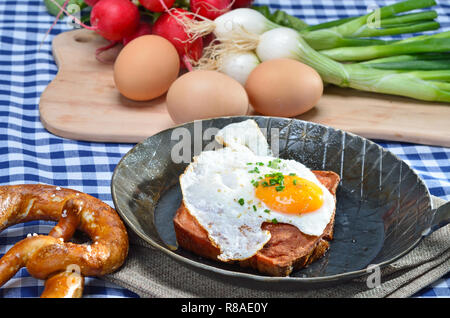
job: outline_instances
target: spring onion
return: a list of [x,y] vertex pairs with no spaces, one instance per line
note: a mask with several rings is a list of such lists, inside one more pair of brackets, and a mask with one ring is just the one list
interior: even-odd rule
[[[383,14],[388,18],[393,17],[384,13],[383,9],[387,9],[389,7],[384,7],[380,9],[380,28],[371,25],[368,22],[372,14],[369,14],[334,27],[326,29],[321,29],[311,32],[306,29],[301,32],[305,40],[315,49],[320,50],[329,49],[346,46],[356,46],[365,45],[373,43],[373,39],[364,39],[367,37],[389,36],[409,33],[413,33],[437,29],[441,26],[435,21],[420,20],[397,24],[387,25],[389,27],[383,27]],[[422,1],[418,0],[416,4],[422,4],[429,5],[429,0]],[[405,4],[412,1],[405,1],[396,5]],[[400,6],[397,10],[406,9]],[[387,20],[393,22],[393,19]],[[389,6],[394,7],[395,5]],[[398,12],[394,10],[393,12]]]
[[239,82],[244,85],[248,77],[251,72],[260,62],[258,58],[254,52],[248,51],[249,52],[235,53],[227,54],[222,58],[219,66],[217,67],[219,71],[233,78]]
[[254,34],[261,34],[271,29],[278,27],[278,25],[268,20],[260,13],[258,11],[247,8],[242,8],[238,9],[232,10],[227,13],[220,16],[214,20],[212,29],[217,38],[224,39],[237,32],[246,32]]
[[271,13],[269,7],[264,5],[265,6],[253,6],[252,9],[257,11],[261,13],[264,17],[273,22],[279,26],[289,27],[295,30],[300,31],[310,26],[306,23],[300,19],[294,16],[292,16],[281,10],[277,10]]
[[[397,14],[425,8],[432,6],[437,3],[433,0],[408,0],[391,5],[386,6],[365,15],[358,17],[346,18],[328,22],[313,26],[303,27],[304,22],[297,18],[293,17],[287,18],[287,14],[283,15],[277,11],[271,15],[267,7],[254,7],[266,17],[268,28],[274,28],[274,24],[278,26],[285,26],[299,31],[308,44],[313,48],[317,50],[322,50],[348,46],[360,46],[391,43],[387,41],[376,39],[366,39],[370,37],[387,36],[419,32],[438,29],[440,25],[434,19],[438,16],[435,10],[397,15]],[[377,17],[379,25],[373,20]]]
[[430,71],[403,71],[374,69],[359,63],[351,64],[343,64],[333,60],[311,48],[299,33],[289,28],[277,28],[266,32],[260,36],[256,52],[261,61],[278,58],[290,58],[298,60],[314,68],[321,76],[324,81],[342,87],[349,87],[360,90],[410,97],[421,100],[431,101],[450,102],[450,92],[446,82],[450,82],[450,70]]
[[[372,37],[425,31],[439,28],[439,23],[434,20],[436,13],[432,11],[400,15],[396,14],[425,8],[436,4],[434,0],[407,0],[402,2],[380,8],[374,12],[358,17],[331,22],[313,27],[309,27],[301,20],[280,11],[270,14],[267,9],[256,10],[248,8],[241,8],[232,10],[220,16],[213,21],[205,19],[201,21],[193,21],[188,19],[184,21],[190,34],[195,38],[213,32],[218,39],[223,39],[242,32],[259,35],[269,30],[283,26],[287,26],[299,31],[310,46],[317,50],[323,50],[346,46],[354,46],[382,44],[390,42],[378,39],[369,39],[365,37]],[[369,22],[375,15],[383,27],[373,27]]]
[[[318,72],[325,83],[367,91],[403,96],[427,101],[450,102],[450,40],[450,31],[431,35],[421,35],[402,40],[382,40],[369,37],[424,31],[436,28],[440,25],[432,19],[437,17],[436,11],[408,12],[417,9],[422,9],[435,4],[435,0],[408,0],[381,8],[364,16],[331,21],[314,26],[305,26],[301,20],[294,17],[287,18],[288,14],[278,13],[271,14],[267,9],[236,9],[217,18],[212,29],[217,38],[206,50],[198,67],[217,69],[243,82],[246,77],[259,62],[277,58],[289,58],[298,60],[312,67]],[[224,67],[223,61],[233,62],[240,63],[238,70]],[[369,27],[368,23],[375,13],[380,24],[375,28]],[[252,62],[245,66],[245,56]],[[280,27],[280,23],[289,27]]]

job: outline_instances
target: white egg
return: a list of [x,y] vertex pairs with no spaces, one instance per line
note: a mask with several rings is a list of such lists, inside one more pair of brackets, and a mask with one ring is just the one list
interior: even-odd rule
[[[221,261],[242,260],[252,257],[268,242],[271,236],[269,231],[262,230],[261,225],[265,222],[274,222],[291,224],[305,234],[316,236],[321,235],[331,219],[336,204],[333,195],[321,184],[310,170],[302,164],[293,160],[278,159],[270,155],[265,137],[261,140],[261,132],[254,121],[247,121],[234,126],[234,128],[247,127],[245,139],[241,132],[233,136],[233,126],[226,127],[217,134],[219,143],[225,141],[226,147],[213,151],[205,151],[195,158],[180,178],[180,182],[184,203],[190,213],[207,232],[212,243],[220,249],[221,253],[218,257]],[[309,180],[322,190],[321,206],[312,212],[289,214],[284,211],[279,211],[269,205],[273,202],[264,197],[268,190],[275,191],[273,186],[263,186],[262,182],[270,175],[284,176],[284,181],[291,177],[294,173],[296,177]],[[249,140],[259,140],[258,147],[252,149],[248,147]],[[293,184],[286,184],[280,194],[293,188]],[[282,202],[289,207],[290,202]]]

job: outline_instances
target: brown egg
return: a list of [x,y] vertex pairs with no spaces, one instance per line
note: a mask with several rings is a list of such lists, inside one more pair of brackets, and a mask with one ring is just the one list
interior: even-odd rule
[[154,35],[146,35],[134,39],[123,48],[117,58],[114,65],[114,79],[116,86],[120,93],[131,100],[140,101],[150,100],[160,96],[167,92],[170,86],[176,79],[179,73],[179,56],[174,46],[167,40],[162,37]]
[[291,59],[272,59],[264,62],[258,65],[250,74],[246,82],[245,87],[249,97],[250,103],[257,112],[267,116],[290,117],[302,114],[315,106],[323,94],[323,83],[319,74],[314,69],[307,65]]
[[169,114],[175,123],[182,123],[202,119],[225,116],[244,115],[248,112],[248,97],[244,88],[241,84],[232,78],[220,72],[203,70],[195,70],[187,73],[181,76],[173,83],[168,92],[166,101]]

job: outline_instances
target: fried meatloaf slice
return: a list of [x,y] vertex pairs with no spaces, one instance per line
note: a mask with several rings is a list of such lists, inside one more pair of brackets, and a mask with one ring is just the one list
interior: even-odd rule
[[[312,262],[323,256],[329,247],[329,241],[332,240],[335,212],[334,210],[331,220],[321,236],[312,236],[304,234],[294,226],[289,224],[279,223],[275,224],[267,222],[263,223],[262,229],[270,231],[271,238],[260,251],[252,257],[238,262],[242,267],[251,267],[262,273],[274,276],[287,276],[295,269],[299,269],[306,266]],[[201,256],[218,261],[217,256],[220,255],[220,250],[209,239],[206,231],[190,213],[183,203],[177,211],[173,221],[178,244],[183,248]],[[336,200],[336,190],[340,179],[338,175],[331,171],[313,171],[320,182],[329,190]]]

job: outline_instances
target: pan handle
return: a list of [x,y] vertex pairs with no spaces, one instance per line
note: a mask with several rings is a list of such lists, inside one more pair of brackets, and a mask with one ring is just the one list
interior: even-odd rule
[[440,228],[450,223],[450,201],[442,205],[438,208],[432,211],[434,212],[434,213],[430,228],[425,234],[424,232],[424,237],[430,234]]

